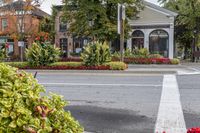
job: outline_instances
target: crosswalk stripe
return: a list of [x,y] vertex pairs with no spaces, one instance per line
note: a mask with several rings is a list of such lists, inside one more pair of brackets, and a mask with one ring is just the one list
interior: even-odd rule
[[181,104],[180,99],[180,94],[177,82],[176,76],[174,75],[164,75],[163,83],[163,87],[162,92],[160,104],[157,119],[155,129],[155,133],[163,133],[164,131],[167,133],[186,133],[186,127],[184,118]]

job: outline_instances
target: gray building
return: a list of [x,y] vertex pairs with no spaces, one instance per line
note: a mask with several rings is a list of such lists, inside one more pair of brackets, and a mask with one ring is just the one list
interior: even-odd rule
[[174,38],[174,22],[175,18],[178,14],[151,3],[144,1],[144,9],[137,15],[137,19],[135,20],[129,20],[129,24],[131,25],[132,31],[128,34],[132,37],[127,40],[127,47],[131,49],[136,48],[134,47],[143,48],[141,47],[146,48],[148,49],[150,53],[158,53],[164,56],[165,57],[173,58],[174,56],[175,47]]
[[[126,47],[131,49],[138,48],[146,48],[148,49],[150,53],[158,53],[164,56],[165,57],[173,58],[174,56],[175,47],[174,42],[174,22],[175,18],[178,14],[151,3],[144,1],[144,7],[137,16],[135,20],[129,20],[129,23],[131,27],[131,32],[129,33],[131,37],[127,40],[126,41]],[[67,27],[70,25],[64,24],[60,21],[61,19],[62,13],[60,9],[60,12],[57,14],[55,27],[56,29],[55,42],[58,47],[59,47],[65,52],[69,51],[70,52],[77,52],[81,51],[82,47],[88,42],[87,39],[83,38],[73,38],[70,33],[67,32]],[[111,49],[115,49],[118,47],[119,43],[115,43]],[[61,6],[57,6],[58,11],[60,8],[61,10]]]

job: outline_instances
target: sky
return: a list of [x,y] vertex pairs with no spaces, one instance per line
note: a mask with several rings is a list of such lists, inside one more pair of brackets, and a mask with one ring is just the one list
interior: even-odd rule
[[[51,14],[51,6],[54,5],[60,5],[62,0],[43,0],[43,2],[41,6],[41,9],[50,14]],[[157,2],[157,0],[146,0],[147,1],[155,4],[159,4]]]

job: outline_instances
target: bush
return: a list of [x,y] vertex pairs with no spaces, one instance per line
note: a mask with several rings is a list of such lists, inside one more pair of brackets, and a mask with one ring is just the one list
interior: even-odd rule
[[2,63],[0,63],[0,86],[1,84],[0,91],[0,117],[1,115],[0,124],[0,132],[3,133],[62,133],[82,133],[83,129],[75,119],[71,116],[70,112],[65,112],[63,108],[67,103],[62,98],[62,97],[55,94],[51,94],[50,96],[40,96],[40,93],[45,91],[44,90],[43,86],[39,85],[32,75],[22,71],[22,72],[17,71],[17,69],[13,68]]
[[42,45],[38,43],[33,43],[32,47],[26,50],[26,57],[31,67],[32,66],[45,66],[47,65],[55,62],[58,61],[60,53],[60,50],[58,48],[54,48],[54,46],[49,44],[42,44]]
[[84,63],[84,65],[89,66],[98,66],[111,61],[111,56],[109,46],[105,43],[103,44],[99,42],[93,42],[91,43],[90,43],[84,47],[84,50],[82,54],[81,53],[81,57]]
[[147,57],[150,58],[164,58],[162,55],[158,54],[151,54]]
[[178,59],[172,59],[170,60],[171,64],[178,65],[176,64],[180,64],[180,60]]
[[133,57],[142,58],[147,58],[149,54],[149,52],[147,48],[143,48],[139,49],[135,49],[131,52],[133,53]]
[[123,62],[111,62],[109,63],[104,64],[111,67],[109,68],[112,70],[125,70],[127,68],[127,64],[126,64]]
[[10,66],[19,68],[23,68],[29,65],[29,63],[27,62],[6,62],[4,63]]
[[1,48],[0,49],[0,61],[2,61],[6,58],[8,57],[7,52],[8,45],[7,44],[3,44]]
[[63,66],[76,67],[81,66],[84,64],[81,62],[58,62],[48,65],[51,66]]

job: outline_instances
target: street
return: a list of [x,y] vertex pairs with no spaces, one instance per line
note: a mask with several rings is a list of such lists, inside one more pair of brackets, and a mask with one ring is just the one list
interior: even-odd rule
[[[158,114],[160,114],[160,107],[163,84],[164,74],[126,74],[121,73],[117,74],[111,73],[82,73],[76,72],[72,73],[62,72],[39,72],[37,76],[38,81],[47,88],[47,93],[51,92],[63,95],[66,100],[71,103],[64,109],[71,111],[73,115],[84,127],[86,131],[98,133],[154,133],[156,126],[159,122]],[[186,128],[200,126],[200,87],[199,89],[200,84],[199,79],[200,79],[200,75],[175,75],[179,89],[180,94],[180,98],[177,96],[181,103],[180,108],[182,113],[184,118],[181,122],[186,124]],[[178,115],[182,114],[178,112]],[[170,113],[169,109],[168,113]]]

